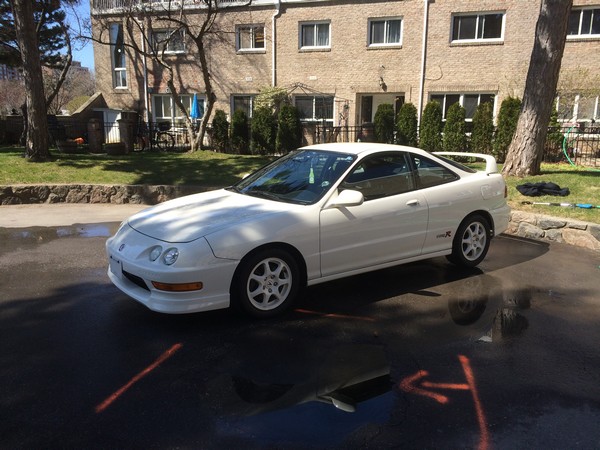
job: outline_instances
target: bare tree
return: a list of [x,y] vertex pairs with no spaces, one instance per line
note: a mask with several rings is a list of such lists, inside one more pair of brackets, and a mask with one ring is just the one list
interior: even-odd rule
[[10,114],[14,112],[15,109],[17,112],[25,101],[25,88],[24,83],[20,80],[0,80],[0,110],[2,114]]
[[74,99],[78,97],[90,97],[94,92],[94,80],[92,74],[86,70],[78,70],[77,67],[71,66],[65,76],[60,69],[44,70],[44,80],[46,89],[52,91],[55,87],[59,85],[59,80],[64,79],[53,98],[49,99],[48,108],[48,113],[53,114],[60,114],[63,109]]
[[[181,0],[176,2],[170,1],[163,3],[150,3],[131,1],[129,10],[125,15],[124,20],[128,38],[124,45],[133,51],[142,58],[148,58],[162,69],[163,78],[178,109],[183,115],[193,151],[201,147],[216,99],[211,73],[207,58],[206,42],[211,35],[217,36],[223,32],[216,27],[215,22],[224,11],[251,5],[251,0],[224,5],[221,0]],[[176,82],[176,72],[178,68],[171,58],[164,56],[169,44],[183,36],[194,44],[196,61],[200,66],[207,103],[199,128],[196,129],[188,111],[181,99],[181,89]],[[105,45],[111,44],[108,34],[108,23],[103,23],[99,34],[91,39]],[[152,39],[153,29],[168,30],[168,34],[158,42]]]
[[503,172],[504,175],[523,176],[539,174],[551,111],[553,106],[566,39],[568,22],[573,0],[542,0],[536,28],[535,40],[527,76],[521,111],[514,138],[508,150]]

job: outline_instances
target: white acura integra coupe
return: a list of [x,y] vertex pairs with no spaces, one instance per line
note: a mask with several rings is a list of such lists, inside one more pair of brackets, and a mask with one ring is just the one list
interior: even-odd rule
[[[486,255],[492,238],[507,229],[509,217],[505,184],[493,157],[488,155],[445,153],[432,154],[416,148],[372,143],[344,143],[308,146],[287,154],[228,188],[182,197],[147,209],[130,217],[106,243],[109,261],[108,276],[119,289],[152,310],[167,313],[187,313],[225,308],[234,304],[253,316],[268,317],[282,312],[290,307],[302,287],[404,263],[445,255],[453,263],[469,267],[478,265]],[[472,170],[441,155],[477,157],[486,161],[485,171]]]

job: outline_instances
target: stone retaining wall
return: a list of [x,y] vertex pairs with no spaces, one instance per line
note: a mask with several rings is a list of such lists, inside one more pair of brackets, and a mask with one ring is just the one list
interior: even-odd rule
[[21,186],[0,186],[0,205],[30,204],[41,203],[101,203],[124,204],[146,204],[151,205],[160,203],[170,199],[211,189],[197,186],[143,185],[26,185]]
[[511,212],[511,219],[507,233],[527,238],[549,241],[554,242],[559,242],[600,251],[600,225],[586,222],[544,215],[536,214],[516,210]]
[[[0,186],[0,205],[47,203],[101,203],[124,204],[145,204],[152,205],[181,196],[213,189],[199,186],[139,185],[26,185],[21,186]],[[527,238],[564,243],[600,251],[600,225],[586,222],[530,213],[521,211],[512,211],[511,220],[507,233]]]

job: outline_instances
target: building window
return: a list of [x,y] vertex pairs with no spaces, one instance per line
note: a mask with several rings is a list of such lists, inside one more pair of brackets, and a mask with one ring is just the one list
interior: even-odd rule
[[562,121],[594,122],[600,120],[600,97],[592,95],[576,94],[566,94],[558,97],[557,102],[557,107],[558,119]]
[[465,108],[465,116],[468,121],[472,120],[478,105],[490,102],[494,107],[495,94],[487,93],[472,93],[456,94],[434,94],[430,96],[430,100],[439,102],[442,107],[443,119],[445,120],[449,108],[453,103],[458,103]]
[[569,17],[568,34],[569,37],[600,37],[600,8],[593,9],[587,8],[573,8]]
[[306,121],[319,121],[324,120],[329,122],[333,122],[334,96],[318,96],[304,95],[295,97],[295,105],[299,112],[301,120]]
[[501,41],[503,37],[504,22],[505,14],[501,13],[485,13],[487,14],[467,15],[454,15],[452,18],[452,42],[461,41]]
[[[170,122],[173,124],[183,123],[184,119],[184,115],[180,110],[175,103],[172,95],[168,94],[158,94],[153,96],[152,101],[153,111],[153,118],[155,122]],[[187,94],[183,94],[179,96],[181,101],[188,112],[188,115],[191,110],[193,95]],[[201,117],[203,116],[205,109],[205,98],[197,96],[198,108]]]
[[186,50],[184,34],[183,30],[153,30],[152,35],[152,39],[153,47],[155,52],[174,53],[185,53]]
[[313,49],[330,48],[330,23],[326,22],[319,22],[317,23],[302,23],[300,26],[300,47],[303,49]]
[[402,20],[398,18],[392,19],[373,19],[369,20],[369,46],[384,46],[388,45],[395,46],[401,45],[402,41]]
[[237,51],[261,51],[265,49],[265,42],[264,25],[252,25],[250,26],[239,26],[237,29]]
[[232,111],[234,112],[240,110],[244,112],[248,118],[252,117],[253,106],[254,96],[248,95],[234,95],[232,98]]
[[109,33],[111,53],[111,60],[113,72],[113,88],[127,88],[127,80],[124,42],[123,27],[121,23],[114,23],[110,25]]

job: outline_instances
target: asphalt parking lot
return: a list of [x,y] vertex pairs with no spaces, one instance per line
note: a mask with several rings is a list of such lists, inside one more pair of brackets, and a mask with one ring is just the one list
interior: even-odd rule
[[599,253],[568,246],[502,236],[493,241],[488,257],[477,270],[459,270],[440,258],[358,276],[309,288],[291,313],[271,321],[254,321],[227,311],[171,317],[151,312],[119,292],[107,280],[104,241],[131,211],[113,211],[118,217],[86,214],[81,218],[64,210],[54,210],[55,222],[34,220],[32,209],[20,223],[7,226],[3,208],[0,220],[0,410],[0,448],[593,448],[600,448],[600,338]]

